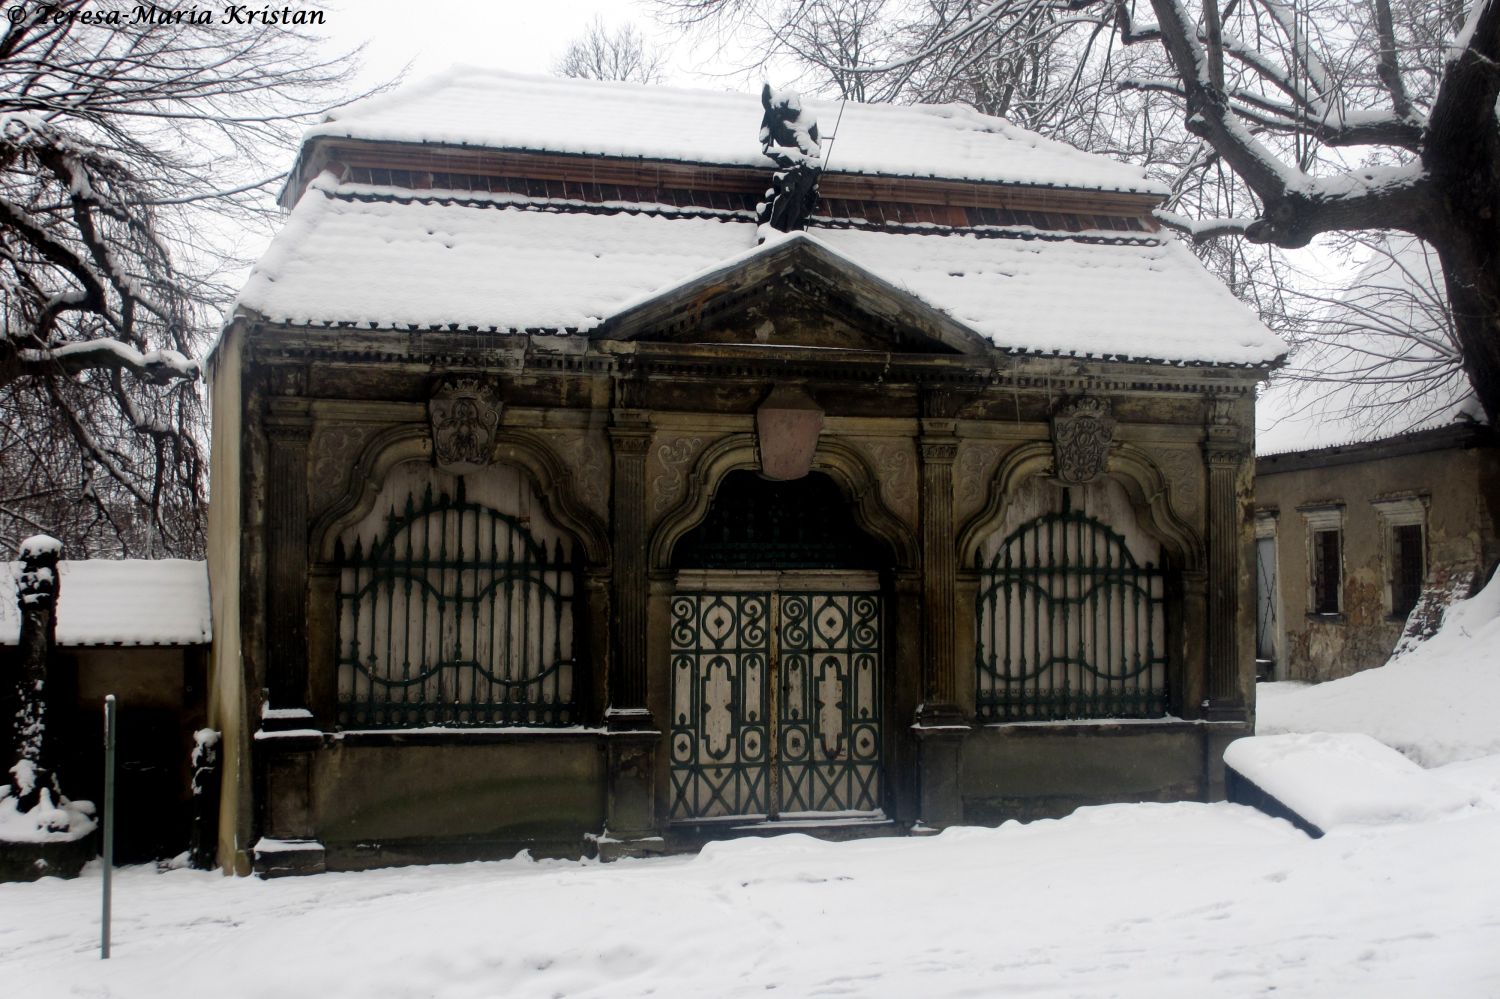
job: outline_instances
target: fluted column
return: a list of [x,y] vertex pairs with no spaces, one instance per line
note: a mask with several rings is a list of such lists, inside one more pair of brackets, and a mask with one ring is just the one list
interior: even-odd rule
[[267,505],[266,680],[273,709],[308,707],[306,628],[308,577],[307,461],[311,419],[300,405],[273,408],[266,420],[268,450],[266,494]]
[[920,722],[958,720],[957,672],[955,657],[955,623],[956,556],[953,532],[953,465],[957,451],[957,438],[950,433],[924,434],[920,442],[921,468],[921,524],[922,536],[924,703]]
[[614,456],[613,523],[614,568],[612,607],[614,612],[614,653],[610,656],[609,699],[606,720],[610,728],[633,729],[651,727],[651,716],[646,704],[646,641],[648,584],[646,558],[646,461],[651,441],[651,429],[643,419],[633,414],[619,414],[609,432]]
[[1235,717],[1245,710],[1240,674],[1247,665],[1240,661],[1239,620],[1243,538],[1245,526],[1239,492],[1241,473],[1248,456],[1240,428],[1233,420],[1233,400],[1223,397],[1211,398],[1204,453],[1208,471],[1207,666],[1204,688],[1205,717]]

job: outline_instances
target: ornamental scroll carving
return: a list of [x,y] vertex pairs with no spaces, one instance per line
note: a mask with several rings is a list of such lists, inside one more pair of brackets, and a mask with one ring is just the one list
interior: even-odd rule
[[429,401],[428,408],[432,434],[434,463],[442,471],[457,474],[473,472],[490,464],[502,407],[490,386],[477,378],[459,378],[445,381]]
[[879,480],[881,492],[886,505],[912,523],[916,521],[916,461],[914,447],[910,442],[868,443],[865,448],[871,457]]
[[374,432],[380,428],[370,424],[321,424],[316,430],[311,440],[309,492],[311,503],[311,512],[315,515],[326,509],[346,493],[349,477],[359,456]]
[[574,496],[588,509],[606,519],[608,515],[607,501],[611,471],[609,465],[609,445],[601,429],[559,430],[543,429],[532,432],[546,441],[548,448],[567,468]]
[[995,444],[977,444],[966,442],[961,445],[956,465],[956,513],[962,517],[972,513],[984,504],[996,467],[1005,448]]
[[1165,474],[1167,478],[1172,505],[1178,515],[1191,524],[1197,525],[1203,508],[1203,482],[1201,457],[1197,448],[1187,449],[1154,449],[1150,454]]
[[651,479],[651,489],[653,496],[653,512],[659,515],[677,501],[684,489],[686,467],[703,446],[703,439],[699,437],[668,438],[654,448],[655,459],[661,471]]
[[1067,485],[1083,485],[1094,481],[1104,473],[1116,423],[1105,400],[1085,396],[1063,407],[1052,417],[1052,436],[1056,479]]

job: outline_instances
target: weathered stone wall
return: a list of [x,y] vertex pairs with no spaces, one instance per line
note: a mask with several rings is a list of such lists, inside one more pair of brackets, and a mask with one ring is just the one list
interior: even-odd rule
[[249,848],[251,844],[252,788],[248,778],[252,723],[249,718],[241,647],[242,549],[244,544],[242,490],[245,475],[243,446],[246,432],[243,396],[244,325],[238,321],[225,330],[209,361],[209,394],[212,422],[210,469],[212,496],[208,511],[207,554],[214,639],[209,668],[208,725],[221,731],[221,764],[230,777],[224,781],[219,814],[219,858],[226,869],[240,874],[250,873]]
[[[1217,786],[1213,733],[1248,723],[1250,672],[1232,654],[1249,643],[1249,616],[1234,616],[1232,598],[1248,578],[1249,520],[1238,492],[1255,375],[1036,358],[1002,363],[992,356],[799,353],[795,372],[773,348],[603,341],[552,356],[521,337],[445,351],[443,337],[258,328],[243,388],[237,356],[226,353],[215,375],[217,417],[215,507],[217,653],[214,710],[226,732],[226,803],[221,857],[242,871],[252,837],[318,840],[332,868],[532,850],[575,853],[603,830],[655,850],[666,830],[671,768],[659,740],[671,728],[669,603],[676,584],[672,546],[701,520],[729,472],[762,467],[755,413],[772,387],[792,380],[817,405],[823,423],[811,467],[837,484],[859,529],[891,550],[879,578],[885,601],[883,807],[897,828],[1048,814],[1099,801],[1214,796]],[[370,530],[434,457],[427,399],[454,373],[486,384],[500,407],[488,456],[538,499],[537,518],[580,541],[588,600],[583,646],[591,693],[580,730],[337,735],[335,542]],[[1180,576],[1169,668],[1174,719],[1125,725],[974,726],[974,559],[993,535],[1036,511],[1013,500],[1054,475],[1051,418],[1079,395],[1106,401],[1119,425],[1105,455],[1102,509],[1146,559],[1161,555]],[[1220,638],[1213,654],[1202,622],[1213,619]],[[1211,554],[1204,540],[1217,531],[1224,540]]]
[[[1415,499],[1425,508],[1426,587],[1444,588],[1457,581],[1463,589],[1500,560],[1500,450],[1457,443],[1448,436],[1416,450],[1390,444],[1261,458],[1256,466],[1255,503],[1261,518],[1274,518],[1280,607],[1276,678],[1320,682],[1384,664],[1400,636],[1406,620],[1391,615],[1389,527],[1373,501]],[[1342,510],[1343,575],[1341,614],[1314,615],[1310,585],[1311,532],[1306,511],[1333,508]]]
[[1233,738],[1250,734],[1249,726],[1240,724],[1134,723],[1079,723],[1047,725],[996,725],[975,729],[964,742],[961,765],[964,822],[983,824],[1061,817],[1080,807],[1118,802],[1197,800],[1217,800],[1223,797],[1222,746]]
[[328,870],[356,869],[424,859],[502,857],[526,848],[536,856],[577,855],[587,834],[600,832],[604,824],[605,779],[603,741],[599,733],[453,736],[370,736],[337,740],[314,755],[310,775],[312,824],[326,849]]

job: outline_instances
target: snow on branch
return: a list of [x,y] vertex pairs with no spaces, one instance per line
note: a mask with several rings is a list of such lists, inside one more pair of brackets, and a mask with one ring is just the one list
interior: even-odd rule
[[52,349],[23,349],[17,352],[22,365],[52,366],[68,374],[87,369],[125,370],[144,380],[159,384],[175,379],[195,380],[200,376],[200,363],[174,350],[160,349],[143,353],[128,345],[108,338],[66,344]]
[[1195,219],[1164,209],[1153,210],[1153,216],[1165,226],[1190,238],[1195,244],[1226,236],[1242,236],[1249,227],[1255,223],[1255,219],[1246,217],[1202,220]]

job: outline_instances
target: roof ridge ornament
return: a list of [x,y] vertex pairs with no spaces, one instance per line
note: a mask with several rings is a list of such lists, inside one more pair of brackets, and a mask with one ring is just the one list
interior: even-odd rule
[[768,83],[763,86],[761,100],[765,110],[759,132],[763,151],[776,165],[771,187],[765,192],[765,200],[757,205],[758,242],[764,242],[767,236],[766,227],[784,232],[804,230],[806,220],[818,203],[818,183],[822,170],[821,142],[815,116],[803,110],[799,93],[792,91],[778,91]]

